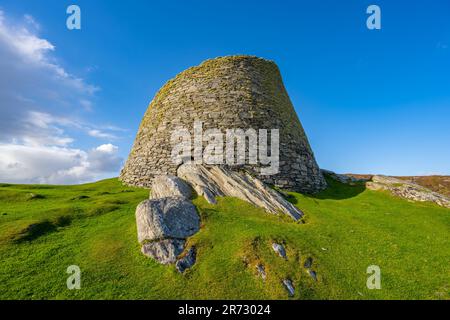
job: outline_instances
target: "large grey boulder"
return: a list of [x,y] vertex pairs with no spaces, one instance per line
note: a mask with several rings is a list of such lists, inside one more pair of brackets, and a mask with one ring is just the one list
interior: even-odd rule
[[190,163],[185,163],[178,168],[177,175],[189,183],[199,195],[204,196],[207,201],[213,204],[217,203],[215,197],[226,196],[239,198],[256,206],[261,207],[273,214],[284,213],[297,220],[303,216],[302,212],[284,198],[281,194],[267,186],[260,180],[247,173],[234,171],[218,166],[207,166]]
[[185,240],[175,239],[166,239],[158,241],[145,243],[142,246],[141,250],[143,254],[156,260],[162,264],[172,264],[176,262],[178,256],[184,251]]
[[174,239],[184,239],[198,232],[200,225],[200,220],[195,207],[190,201],[180,197],[167,197],[158,199],[146,200],[140,203],[136,210],[136,216],[138,239],[139,242],[150,241],[169,238]]
[[450,208],[450,199],[443,195],[421,186],[414,183],[402,180],[388,176],[376,175],[372,177],[372,181],[366,183],[366,188],[373,190],[385,190],[390,191],[393,195],[404,198],[409,200],[423,202],[433,202],[443,207]]
[[169,197],[182,197],[188,199],[192,198],[192,190],[190,186],[186,182],[179,178],[175,176],[167,175],[161,175],[154,178],[151,189],[151,193],[150,198],[155,199]]

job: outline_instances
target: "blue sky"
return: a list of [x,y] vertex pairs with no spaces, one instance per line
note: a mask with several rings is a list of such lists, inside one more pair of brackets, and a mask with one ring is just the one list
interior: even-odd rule
[[[121,162],[128,154],[140,121],[149,103],[159,88],[178,73],[209,58],[235,54],[251,54],[274,60],[280,68],[285,84],[307,134],[320,166],[337,172],[378,173],[398,175],[450,174],[450,4],[447,0],[419,1],[203,1],[67,1],[57,0],[35,1],[18,1],[0,0],[3,22],[0,26],[3,36],[0,53],[7,55],[0,67],[4,69],[2,82],[8,84],[0,93],[0,111],[4,121],[0,130],[0,181],[71,183],[117,175]],[[70,31],[66,28],[66,8],[71,4],[79,4],[82,14],[82,29]],[[368,30],[366,26],[366,9],[372,3],[381,7],[382,30]],[[21,158],[41,152],[59,161],[44,170],[40,167],[47,163],[45,157],[21,163]],[[31,52],[31,61],[41,69],[31,75],[22,57]],[[15,121],[33,113],[37,116],[21,127]],[[19,42],[27,38],[34,48],[25,52]],[[21,51],[20,63],[5,63],[10,59],[18,59],[11,47]],[[28,85],[12,81],[15,77],[29,79]],[[37,120],[40,132],[30,130]],[[21,101],[7,96],[14,91]],[[46,79],[50,71],[55,73],[54,79]],[[21,166],[36,166],[27,172]],[[46,68],[50,68],[46,75],[38,73]],[[62,69],[66,75],[57,80]]]

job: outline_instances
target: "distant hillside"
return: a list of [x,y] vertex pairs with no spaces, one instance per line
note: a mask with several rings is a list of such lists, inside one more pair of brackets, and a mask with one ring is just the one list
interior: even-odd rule
[[450,176],[412,176],[410,177],[397,177],[403,180],[410,181],[432,190],[433,191],[437,192],[450,197]]
[[[431,190],[450,197],[450,176],[444,176],[435,175],[431,176],[396,176],[396,178],[415,183]],[[370,174],[347,174],[356,178],[365,179],[370,179],[374,176]]]

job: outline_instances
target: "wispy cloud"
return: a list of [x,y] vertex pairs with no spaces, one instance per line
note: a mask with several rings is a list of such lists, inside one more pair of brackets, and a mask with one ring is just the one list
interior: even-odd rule
[[55,56],[56,48],[54,44],[39,35],[40,25],[31,15],[24,15],[21,21],[11,21],[0,9],[0,181],[25,183],[29,182],[44,183],[74,183],[83,182],[102,177],[107,173],[116,174],[122,161],[115,146],[108,143],[86,151],[72,146],[76,140],[72,133],[77,132],[82,135],[100,140],[104,143],[119,138],[112,132],[120,132],[113,127],[101,126],[90,123],[79,117],[81,113],[95,109],[93,98],[100,88],[69,72],[59,64]]
[[118,138],[115,135],[101,131],[102,130],[93,129],[88,131],[88,134],[92,137],[104,139],[107,139],[114,140]]

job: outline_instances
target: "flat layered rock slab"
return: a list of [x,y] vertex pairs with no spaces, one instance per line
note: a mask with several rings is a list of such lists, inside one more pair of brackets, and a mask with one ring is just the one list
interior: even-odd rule
[[238,172],[218,166],[208,166],[186,163],[179,167],[177,173],[179,177],[187,181],[194,189],[198,194],[204,196],[207,201],[214,204],[216,196],[224,196],[235,197],[248,202],[256,206],[260,207],[273,214],[285,213],[295,220],[299,220],[303,216],[302,212],[284,198],[281,194],[267,186],[260,180],[247,173]]

